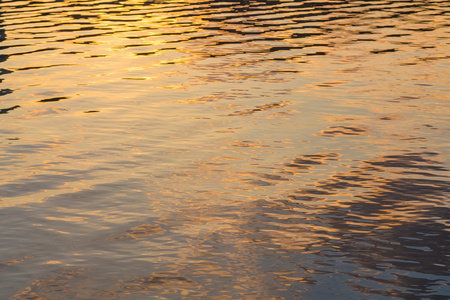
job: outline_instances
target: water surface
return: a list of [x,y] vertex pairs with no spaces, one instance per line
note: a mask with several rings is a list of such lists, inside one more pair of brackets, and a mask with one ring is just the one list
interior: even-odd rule
[[0,299],[446,299],[450,298],[449,105],[449,3],[443,0],[303,1],[90,1],[0,1]]

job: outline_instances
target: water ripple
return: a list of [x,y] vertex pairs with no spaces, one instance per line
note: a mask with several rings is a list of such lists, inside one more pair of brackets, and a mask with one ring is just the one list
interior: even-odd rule
[[0,239],[0,299],[142,299],[152,297],[184,299],[320,299],[446,299],[450,296],[449,225],[448,80],[448,0],[299,1],[235,1],[49,0],[27,1],[8,0],[0,2],[0,172]]

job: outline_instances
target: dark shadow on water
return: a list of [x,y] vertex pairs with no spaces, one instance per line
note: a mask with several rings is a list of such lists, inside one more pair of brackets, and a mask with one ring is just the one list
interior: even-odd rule
[[0,114],[4,114],[8,113],[8,112],[20,107],[19,105],[16,105],[8,108],[4,108],[0,109]]
[[[4,27],[5,26],[1,24],[4,23],[3,18],[3,14],[0,10],[0,50],[3,50],[8,48],[8,46],[3,46],[1,43],[5,41],[7,37],[7,35]],[[9,55],[5,54],[0,54],[0,76],[12,73],[13,71],[6,69],[5,69],[1,67],[1,63],[6,62],[9,57]],[[0,89],[0,97],[13,93],[13,90],[9,88],[4,88]],[[14,109],[21,106],[16,105],[10,108],[2,109],[0,109],[0,114],[3,113],[7,113],[9,110]],[[0,83],[2,83],[3,79],[4,78],[0,78]]]
[[[278,208],[288,214],[299,208],[306,213],[301,219],[310,219],[309,223],[324,230],[314,230],[317,236],[326,235],[315,243],[304,246],[319,256],[329,257],[329,254],[343,256],[360,266],[359,270],[351,272],[340,270],[347,278],[349,288],[362,293],[407,299],[446,299],[450,294],[450,289],[446,285],[446,277],[450,276],[449,266],[450,262],[450,237],[448,228],[450,219],[450,210],[446,202],[450,193],[450,183],[446,176],[436,178],[425,173],[408,172],[418,170],[448,171],[439,162],[432,159],[437,153],[425,152],[389,155],[366,161],[362,165],[343,173],[335,173],[327,179],[319,181],[313,189],[300,189]],[[377,288],[375,283],[381,284],[384,288]],[[288,167],[296,167],[289,163]]]

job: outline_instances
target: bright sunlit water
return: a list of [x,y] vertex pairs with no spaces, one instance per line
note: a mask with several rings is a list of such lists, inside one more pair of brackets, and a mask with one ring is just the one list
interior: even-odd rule
[[0,11],[0,299],[346,299],[450,299],[450,142],[449,64],[450,52],[450,4],[444,0],[227,1],[53,0],[1,1]]

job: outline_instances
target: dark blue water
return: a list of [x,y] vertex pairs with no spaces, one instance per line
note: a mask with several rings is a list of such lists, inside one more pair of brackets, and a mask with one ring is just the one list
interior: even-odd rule
[[450,299],[450,219],[449,102],[450,4],[446,1],[190,1],[49,1],[0,1],[0,299],[406,299]]

